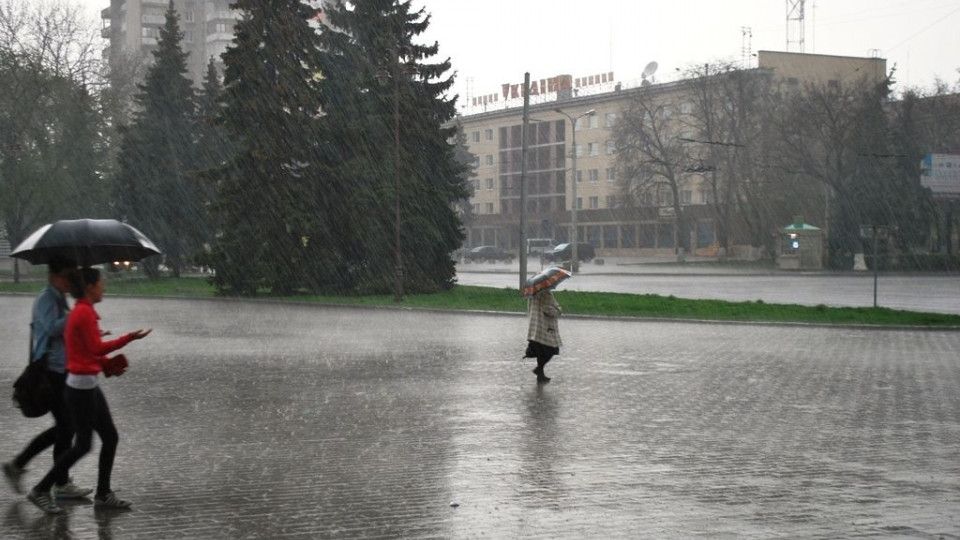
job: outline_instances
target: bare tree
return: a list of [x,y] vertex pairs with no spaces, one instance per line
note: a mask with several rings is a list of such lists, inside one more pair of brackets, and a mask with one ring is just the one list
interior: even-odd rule
[[654,201],[657,205],[671,207],[675,216],[679,246],[684,252],[689,251],[689,233],[682,204],[681,192],[693,181],[687,169],[690,163],[689,148],[681,141],[684,126],[674,118],[683,111],[673,97],[655,91],[653,87],[647,87],[640,90],[630,102],[622,120],[617,123],[614,129],[617,151],[617,167],[619,174],[622,201],[628,206],[639,206],[644,201]]
[[[14,246],[32,229],[63,210],[63,182],[68,179],[76,180],[90,172],[79,168],[86,161],[77,157],[93,154],[90,123],[82,118],[94,105],[89,87],[98,81],[99,62],[96,56],[96,36],[92,24],[84,23],[79,7],[60,2],[29,2],[25,0],[7,0],[0,5],[0,213],[9,239]],[[19,266],[15,265],[14,278],[19,280]]]

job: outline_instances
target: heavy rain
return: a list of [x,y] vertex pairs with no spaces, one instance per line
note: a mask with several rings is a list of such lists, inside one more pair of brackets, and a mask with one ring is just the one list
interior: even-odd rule
[[[960,78],[943,29],[960,20],[960,5],[940,2],[804,2],[689,3],[697,9],[539,1],[454,7],[438,0],[1,0],[0,13],[0,380],[15,399],[0,410],[0,536],[7,538],[960,538],[960,393],[960,228]],[[28,419],[27,367],[39,367],[48,384],[40,417]]]

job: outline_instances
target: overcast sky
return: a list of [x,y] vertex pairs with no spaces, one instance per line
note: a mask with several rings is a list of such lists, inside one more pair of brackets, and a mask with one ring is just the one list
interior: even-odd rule
[[[787,50],[786,1],[777,0],[413,0],[432,14],[432,26],[421,42],[438,40],[442,57],[450,57],[458,74],[457,91],[464,97],[500,92],[501,83],[522,83],[524,72],[530,71],[532,80],[567,74],[577,77],[613,71],[617,80],[636,80],[650,60],[658,62],[657,80],[666,81],[676,77],[676,69],[717,60],[741,60],[744,43],[742,27],[751,28],[750,50]],[[806,5],[805,53],[869,57],[873,51],[888,60],[888,69],[896,64],[898,86],[930,86],[936,75],[952,83],[960,79],[960,0],[807,0]],[[81,0],[95,16],[110,0]],[[799,52],[797,44],[789,50]]]

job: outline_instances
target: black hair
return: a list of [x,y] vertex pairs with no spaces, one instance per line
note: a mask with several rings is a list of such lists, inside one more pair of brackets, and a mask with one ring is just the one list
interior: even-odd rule
[[84,267],[74,274],[71,281],[71,295],[76,299],[80,299],[85,296],[86,286],[96,284],[101,278],[101,273],[99,269],[94,268]]
[[64,270],[71,269],[76,269],[77,265],[73,260],[62,256],[54,256],[47,262],[49,273],[58,274]]

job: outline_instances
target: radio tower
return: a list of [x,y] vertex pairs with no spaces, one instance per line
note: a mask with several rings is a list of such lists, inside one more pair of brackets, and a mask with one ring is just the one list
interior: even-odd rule
[[792,44],[798,46],[798,52],[803,53],[805,44],[805,14],[805,0],[786,0],[786,21],[787,25],[786,40],[786,51],[790,53]]
[[741,29],[742,35],[741,60],[742,68],[749,69],[752,67],[752,47],[751,43],[752,39],[752,28],[744,26]]

